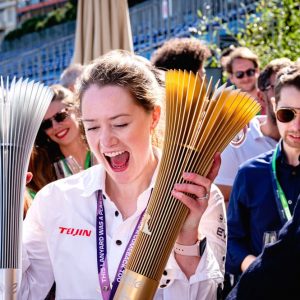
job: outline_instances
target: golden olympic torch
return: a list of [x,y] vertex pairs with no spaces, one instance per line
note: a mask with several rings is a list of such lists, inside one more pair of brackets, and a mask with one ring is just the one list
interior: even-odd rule
[[147,209],[144,216],[142,225],[114,299],[121,300],[149,300],[153,298],[167,262],[181,227],[188,213],[188,208],[170,194],[174,184],[183,182],[182,175],[184,171],[193,172],[206,176],[212,166],[214,154],[223,150],[235,136],[260,110],[260,105],[249,95],[240,91],[224,85],[213,90],[211,86],[211,80],[208,85],[197,75],[181,71],[167,71],[166,76],[166,125],[164,146],[158,176]]
[[25,187],[25,179],[31,150],[40,125],[52,98],[53,94],[51,90],[42,84],[31,81],[21,79],[17,81],[13,79],[10,85],[8,77],[5,82],[1,76],[0,95],[0,182],[0,298],[3,300],[11,300],[16,299],[17,291],[19,287],[21,274],[21,245],[23,210],[23,203]]

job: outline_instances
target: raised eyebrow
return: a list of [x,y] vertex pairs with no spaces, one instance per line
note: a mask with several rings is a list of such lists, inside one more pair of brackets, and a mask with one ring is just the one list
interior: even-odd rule
[[83,119],[82,117],[81,121],[84,122],[95,122],[95,119]]
[[[120,117],[127,117],[131,115],[129,114],[118,114],[120,115],[116,115],[109,118],[109,120],[114,120]],[[81,122],[95,122],[98,120],[96,119],[82,119],[84,118],[80,119],[83,121]]]
[[120,117],[127,117],[131,115],[129,114],[121,114],[114,116],[108,119],[112,120],[116,119]]

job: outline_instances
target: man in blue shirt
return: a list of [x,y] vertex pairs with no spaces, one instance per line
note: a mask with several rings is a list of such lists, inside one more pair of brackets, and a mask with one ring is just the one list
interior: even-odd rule
[[300,147],[300,64],[294,64],[278,74],[275,87],[275,98],[273,98],[273,107],[275,112],[281,140],[275,149],[258,156],[242,165],[235,180],[228,208],[228,248],[226,262],[226,270],[233,274],[238,275],[245,271],[261,252],[263,248],[263,236],[265,231],[274,231],[278,232],[291,217],[300,191],[300,167],[299,163]]
[[299,195],[292,220],[286,223],[280,232],[278,240],[276,243],[266,246],[263,251],[242,275],[238,283],[227,297],[226,300],[263,300],[270,299],[274,300],[279,299],[299,299],[300,258],[300,195]]

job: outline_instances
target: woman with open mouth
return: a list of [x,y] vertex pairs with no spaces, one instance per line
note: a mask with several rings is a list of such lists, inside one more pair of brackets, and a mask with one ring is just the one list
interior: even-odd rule
[[[157,72],[142,59],[132,54],[118,50],[110,52],[96,60],[86,67],[81,82],[79,93],[81,115],[88,143],[99,164],[75,175],[49,184],[38,193],[26,217],[24,226],[23,263],[23,274],[20,291],[22,299],[43,299],[55,280],[56,284],[56,299],[113,299],[124,269],[125,263],[133,244],[155,183],[162,151],[154,144],[160,124],[164,89],[158,82]],[[189,213],[176,240],[176,246],[170,256],[154,299],[172,300],[177,299],[217,299],[223,281],[226,246],[226,221],[224,201],[220,192],[212,182],[217,174],[220,164],[220,156],[217,154],[209,174],[206,178],[194,173],[184,173],[183,177],[188,183],[175,185],[171,193],[189,208]],[[66,138],[68,126],[52,129],[50,136],[58,142]],[[64,107],[58,107],[46,116],[53,121],[54,115]],[[206,235],[199,241],[199,231]]]

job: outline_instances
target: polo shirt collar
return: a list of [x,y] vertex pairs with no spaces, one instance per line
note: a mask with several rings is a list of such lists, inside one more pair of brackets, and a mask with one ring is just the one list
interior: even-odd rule
[[289,166],[293,168],[293,169],[300,168],[300,164],[299,164],[296,166],[291,166],[288,162],[285,152],[283,150],[283,143],[282,139],[281,139],[278,144],[278,150],[276,159],[277,163],[279,162],[285,166],[285,167]]
[[105,170],[103,166],[104,165],[99,164],[94,166],[93,166],[86,170],[82,172],[82,183],[84,186],[84,188],[81,194],[84,197],[88,197],[95,193],[96,191],[100,190],[104,190],[105,184],[106,171]]
[[256,116],[250,121],[249,125],[249,129],[250,129],[247,134],[251,134],[253,136],[253,140],[255,140],[261,138],[265,138],[265,137],[261,131],[260,127],[262,122],[265,122],[266,118],[267,117],[263,115],[261,116]]
[[288,163],[286,155],[283,149],[283,142],[281,138],[279,142],[278,143],[278,147],[277,145],[278,149],[277,154],[276,161],[282,163],[280,164],[288,165]]

